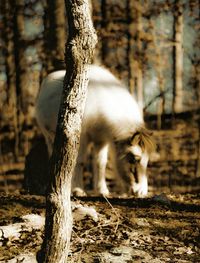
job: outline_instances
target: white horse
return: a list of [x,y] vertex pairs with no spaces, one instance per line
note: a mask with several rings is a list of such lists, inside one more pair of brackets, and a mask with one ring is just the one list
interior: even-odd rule
[[[131,191],[141,197],[146,196],[148,192],[148,180],[146,170],[150,153],[153,149],[153,144],[150,133],[144,126],[144,122],[137,102],[120,81],[116,78],[106,69],[96,65],[92,65],[89,72],[89,83],[87,97],[81,131],[80,146],[77,163],[72,182],[72,189],[82,191],[83,189],[83,179],[82,170],[86,155],[86,150],[89,144],[93,142],[94,148],[94,162],[93,166],[94,174],[94,188],[97,194],[108,195],[109,191],[106,182],[106,177],[105,173],[108,157],[108,149],[112,150],[114,155],[114,170],[119,179],[124,182],[124,190],[127,192]],[[57,120],[63,85],[65,71],[59,71],[49,74],[43,81],[36,105],[36,118],[40,128],[45,138],[49,154],[51,156],[53,143],[55,135]]]

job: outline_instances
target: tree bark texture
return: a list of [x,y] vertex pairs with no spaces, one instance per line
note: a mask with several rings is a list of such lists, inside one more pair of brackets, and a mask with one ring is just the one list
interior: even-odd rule
[[65,59],[66,65],[66,77],[65,75],[63,94],[59,114],[55,140],[51,163],[50,176],[51,183],[49,189],[47,197],[45,232],[45,236],[41,252],[38,257],[38,262],[59,263],[66,263],[69,249],[72,225],[71,205],[70,201],[71,187],[71,181],[73,172],[76,162],[78,152],[80,135],[82,118],[84,110],[88,80],[88,66],[91,62],[95,46],[97,41],[97,37],[92,22],[88,2],[87,0],[65,0],[69,30],[69,35],[66,47]]

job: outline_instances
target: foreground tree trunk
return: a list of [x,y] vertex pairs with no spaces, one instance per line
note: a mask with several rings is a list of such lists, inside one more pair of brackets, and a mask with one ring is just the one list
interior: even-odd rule
[[65,59],[67,72],[65,77],[64,84],[63,95],[60,110],[51,163],[51,182],[49,192],[47,199],[45,231],[45,236],[41,253],[38,254],[38,262],[66,263],[69,249],[72,225],[72,220],[70,199],[71,189],[71,180],[76,161],[78,150],[82,118],[85,104],[88,79],[87,75],[88,71],[88,65],[91,61],[95,45],[97,41],[97,37],[94,30],[90,14],[89,6],[87,0],[65,0],[69,30],[69,35],[68,42],[66,46],[66,50]]

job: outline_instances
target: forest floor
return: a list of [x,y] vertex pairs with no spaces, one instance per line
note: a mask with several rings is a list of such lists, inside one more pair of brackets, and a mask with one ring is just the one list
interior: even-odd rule
[[[175,262],[180,263],[193,262],[197,263],[200,262],[200,194],[161,194],[152,197],[143,199],[134,198],[112,198],[106,199],[102,197],[85,197],[74,200],[75,204],[94,208],[97,213],[92,210],[80,221],[74,221],[69,259],[69,262],[75,262],[96,263],[100,262],[111,263],[135,262],[151,263]],[[5,195],[1,194],[0,199],[0,262],[17,263],[15,262],[36,263],[36,254],[42,243],[44,223],[45,205],[45,197],[26,195]],[[76,208],[74,211],[74,217],[76,217]]]

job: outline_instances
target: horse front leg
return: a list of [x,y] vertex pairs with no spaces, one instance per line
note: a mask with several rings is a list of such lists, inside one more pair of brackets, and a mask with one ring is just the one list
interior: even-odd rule
[[106,182],[106,168],[108,157],[108,149],[109,147],[107,143],[106,145],[100,146],[96,146],[95,144],[94,151],[93,165],[94,179],[94,189],[97,194],[105,195],[109,195],[109,191]]

